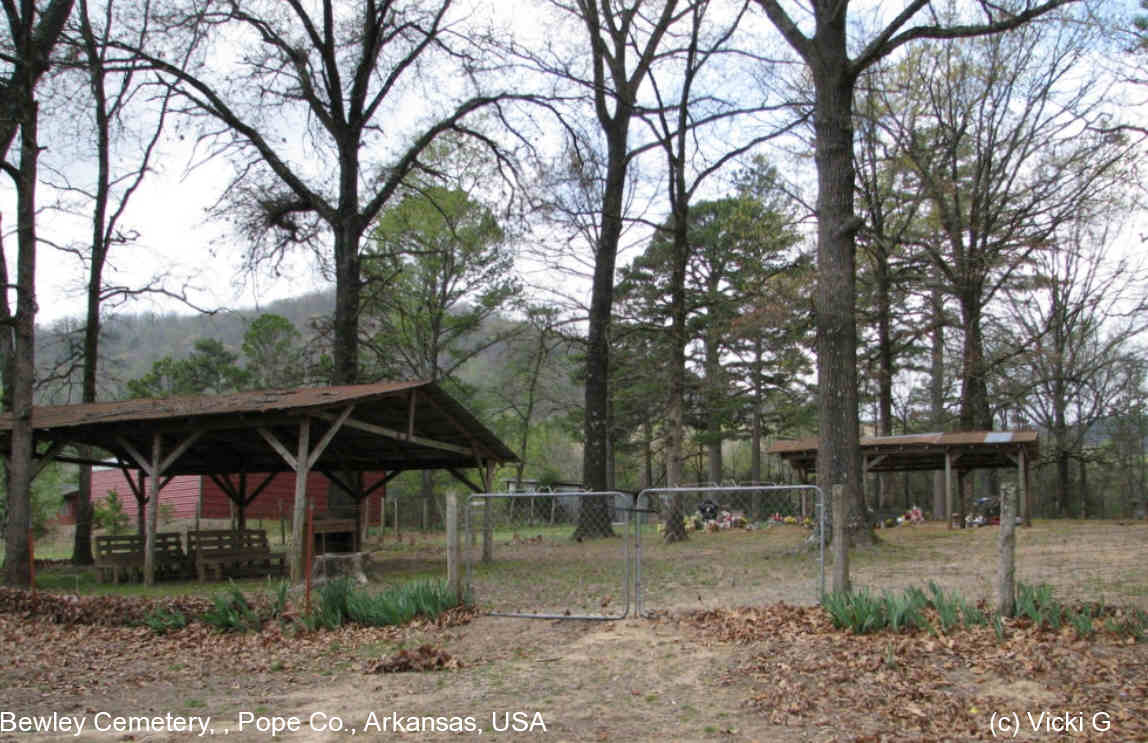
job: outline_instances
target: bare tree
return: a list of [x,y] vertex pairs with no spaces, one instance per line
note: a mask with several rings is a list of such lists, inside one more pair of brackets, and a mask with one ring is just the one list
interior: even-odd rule
[[[96,401],[102,316],[105,306],[141,294],[158,292],[171,295],[157,278],[145,287],[114,286],[104,279],[112,248],[132,243],[136,234],[123,226],[125,210],[150,169],[168,113],[169,94],[161,91],[156,101],[147,92],[147,82],[131,60],[108,64],[108,42],[126,10],[111,0],[94,9],[87,0],[80,0],[66,41],[76,49],[73,63],[87,84],[90,117],[77,117],[82,129],[76,139],[90,146],[96,164],[94,183],[75,184],[62,168],[58,182],[48,181],[64,198],[78,196],[87,203],[91,234],[87,245],[60,247],[78,258],[86,269],[86,306],[81,343],[62,362],[69,365],[60,378],[70,376],[78,353],[81,403]],[[90,483],[91,465],[80,467],[72,562],[79,565],[92,564]],[[149,30],[145,22],[138,31],[142,40]],[[148,13],[148,2],[138,9],[146,20]],[[90,458],[89,450],[79,451],[80,458]]]
[[[849,2],[816,0],[807,8],[814,24],[812,31],[803,30],[778,0],[756,0],[772,23],[803,60],[811,74],[815,96],[814,108],[815,154],[818,176],[817,219],[818,223],[817,286],[815,303],[818,343],[817,357],[820,435],[818,455],[818,481],[827,492],[835,483],[845,486],[851,540],[869,542],[874,538],[862,511],[857,386],[855,299],[855,235],[864,222],[854,212],[853,127],[854,90],[860,73],[893,51],[914,40],[972,37],[1006,31],[1020,26],[1071,1],[1053,0],[1042,3],[1025,2],[1006,8],[994,3],[978,4],[981,17],[971,23],[944,23],[933,14],[916,26],[913,20],[931,5],[927,0],[912,0],[872,37],[853,47],[861,50],[851,57],[849,49]],[[834,590],[848,590],[847,574],[842,585],[834,585]]]
[[1126,259],[1105,264],[1104,256],[1110,240],[1107,229],[1078,226],[1048,248],[1037,258],[1035,291],[1010,293],[1010,306],[1016,322],[1014,344],[1028,349],[1008,370],[1009,386],[1027,419],[1050,432],[1055,473],[1053,500],[1057,514],[1066,515],[1072,510],[1085,516],[1087,495],[1081,481],[1077,510],[1070,503],[1070,462],[1075,459],[1083,472],[1087,465],[1083,443],[1095,424],[1110,415],[1112,402],[1126,386],[1125,375],[1136,366],[1129,362],[1132,340],[1148,326],[1144,319],[1148,301],[1143,291],[1144,273]]
[[[596,133],[604,139],[604,151],[600,159],[578,134],[577,126],[567,121],[566,128],[571,135],[570,169],[581,194],[580,222],[592,238],[594,254],[585,359],[585,404],[583,464],[583,481],[590,490],[605,490],[610,486],[609,423],[610,326],[614,296],[616,262],[625,221],[625,203],[630,167],[641,150],[630,143],[631,126],[640,112],[639,94],[657,60],[666,52],[663,46],[669,31],[685,13],[677,0],[655,3],[644,0],[572,0],[551,0],[551,6],[579,27],[580,39],[571,51],[558,44],[548,44],[544,50],[517,50],[531,66],[556,80],[560,86],[571,86],[594,113]],[[606,499],[588,499],[581,510],[575,538],[612,536]]]
[[[201,136],[204,142],[233,158],[239,172],[218,203],[233,213],[255,243],[248,257],[252,265],[281,261],[291,246],[328,241],[318,255],[334,276],[336,295],[333,324],[333,383],[352,383],[359,376],[359,317],[363,283],[361,243],[367,229],[412,173],[427,169],[422,156],[434,141],[447,132],[473,138],[493,149],[507,176],[511,162],[488,134],[469,124],[476,112],[490,110],[501,116],[501,104],[515,96],[480,91],[479,74],[484,63],[460,27],[451,0],[404,3],[370,0],[353,8],[328,0],[315,4],[210,0],[181,12],[167,11],[163,18],[177,47],[198,46],[196,59],[212,59],[212,50],[231,64],[222,70],[206,62],[186,70],[173,63],[153,41],[146,50],[124,41],[119,47],[140,56],[165,78],[190,114],[209,117]],[[403,113],[404,107],[428,111],[414,123]]]
[[[13,419],[8,447],[7,486],[8,501],[5,550],[5,584],[26,586],[30,580],[30,488],[33,477],[34,436],[31,422],[35,368],[35,317],[37,309],[35,290],[37,234],[36,229],[36,196],[39,156],[37,83],[51,65],[50,57],[72,8],[72,0],[53,0],[41,11],[33,0],[24,0],[18,7],[14,0],[4,0],[7,36],[0,39],[0,62],[3,66],[0,89],[4,115],[0,117],[0,168],[14,180],[17,197],[17,255],[15,284],[9,284],[6,267],[3,288],[5,299],[0,306],[3,333],[8,337],[0,346],[5,353],[4,407]],[[8,150],[18,134],[20,143],[18,164],[11,163]],[[16,316],[11,316],[7,296],[12,287],[16,290]],[[7,262],[0,243],[0,263]]]

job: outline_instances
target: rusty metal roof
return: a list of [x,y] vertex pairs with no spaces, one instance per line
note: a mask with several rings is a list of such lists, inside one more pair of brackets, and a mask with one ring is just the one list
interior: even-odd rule
[[[871,461],[869,471],[903,471],[944,469],[946,451],[955,454],[954,466],[960,469],[998,468],[1016,466],[1009,454],[1023,448],[1031,458],[1036,456],[1038,447],[1038,433],[1031,431],[1012,432],[994,431],[965,431],[961,432],[937,432],[878,437],[863,437],[860,442],[862,454]],[[818,443],[817,436],[794,440],[778,440],[766,452],[776,454],[797,467],[812,471],[816,466]]]
[[[32,408],[32,422],[38,444],[57,442],[93,446],[131,462],[129,446],[140,452],[150,452],[153,434],[163,435],[170,449],[191,432],[200,431],[202,436],[172,464],[169,474],[202,474],[247,471],[286,471],[290,466],[268,445],[259,428],[272,432],[291,452],[298,438],[298,422],[305,417],[312,421],[311,442],[319,441],[340,413],[353,404],[352,424],[340,427],[314,468],[337,470],[393,470],[474,467],[481,460],[492,462],[517,461],[515,454],[476,418],[435,383],[427,381],[406,381],[344,386],[252,391],[226,395],[133,400]],[[0,415],[0,449],[8,448],[12,423],[11,414]]]

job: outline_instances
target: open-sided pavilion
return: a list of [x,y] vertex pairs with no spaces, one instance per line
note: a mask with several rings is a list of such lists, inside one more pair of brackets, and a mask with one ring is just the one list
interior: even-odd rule
[[[150,479],[150,492],[156,494],[175,475],[208,475],[225,478],[234,473],[274,473],[291,471],[296,474],[292,524],[291,573],[294,580],[301,577],[307,503],[307,473],[317,470],[358,502],[401,471],[443,469],[476,492],[490,490],[495,466],[518,460],[514,453],[468,411],[432,381],[409,381],[344,386],[255,391],[216,396],[131,400],[33,408],[32,421],[40,465],[52,460],[89,464],[106,464],[109,456],[125,467],[139,467]],[[144,575],[148,583],[154,582],[154,552],[159,498],[157,494],[149,500]],[[0,415],[0,450],[10,450],[12,417]],[[388,475],[365,490],[357,473],[382,470]],[[64,453],[75,447],[88,447],[102,453],[87,458]],[[250,500],[259,494],[258,485],[252,493],[236,492],[233,497]],[[465,471],[476,468],[479,477],[471,479]]]
[[[1031,490],[1029,486],[1031,462],[1037,457],[1039,449],[1038,433],[1034,432],[967,431],[963,432],[929,433],[874,437],[862,437],[860,444],[864,473],[922,471],[945,471],[945,520],[951,527],[954,501],[953,472],[957,473],[959,479],[974,469],[1017,468],[1020,493],[1018,513],[1027,525],[1031,518]],[[801,439],[776,441],[767,451],[778,455],[796,469],[805,480],[816,471],[818,440],[815,436]]]

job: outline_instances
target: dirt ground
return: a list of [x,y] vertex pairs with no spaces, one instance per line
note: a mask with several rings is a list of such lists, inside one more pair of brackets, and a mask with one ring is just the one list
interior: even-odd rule
[[[647,538],[643,558],[644,604],[654,616],[605,622],[478,617],[464,623],[285,634],[275,625],[257,634],[225,635],[198,624],[158,638],[145,628],[64,626],[0,613],[0,740],[154,741],[191,739],[197,732],[92,730],[131,718],[158,717],[174,723],[202,717],[215,735],[241,741],[268,740],[278,725],[280,740],[332,741],[354,736],[432,741],[464,738],[571,741],[912,741],[984,740],[1019,729],[1018,740],[1148,740],[1148,645],[1101,633],[1089,641],[1012,622],[1000,641],[989,628],[966,629],[947,636],[926,633],[856,637],[832,629],[823,611],[809,606],[816,592],[816,561],[798,550],[804,532],[796,526],[771,533],[697,534],[685,545],[667,546]],[[480,609],[622,611],[624,578],[621,539],[588,548],[557,540],[530,543],[526,534],[496,545],[496,568],[475,567]],[[1034,526],[1018,535],[1018,577],[1051,579],[1065,603],[1091,596],[1144,604],[1148,528],[1141,524],[1064,524]],[[948,532],[942,526],[886,531],[881,548],[853,557],[854,583],[883,589],[935,580],[971,599],[982,598],[994,572],[995,529]],[[378,553],[377,561],[389,579],[441,570],[440,546],[427,540]],[[425,646],[447,662],[448,670],[401,673],[372,673],[381,660]],[[17,732],[35,716],[55,726],[49,733]],[[62,727],[71,716],[85,724],[79,735]]]
[[[997,643],[988,629],[937,635],[855,637],[832,629],[820,609],[778,606],[766,609],[726,610],[610,622],[511,619],[483,616],[457,626],[359,629],[285,636],[273,627],[259,634],[223,635],[198,624],[159,638],[146,629],[62,626],[0,614],[0,727],[2,740],[154,741],[191,739],[197,733],[92,731],[97,724],[107,729],[119,717],[204,718],[213,735],[239,741],[269,740],[274,725],[298,726],[280,731],[280,740],[333,741],[355,736],[433,741],[464,738],[572,741],[860,741],[979,740],[992,738],[992,713],[1016,713],[1026,727],[1030,714],[1066,715],[1085,729],[1070,737],[1088,740],[1148,740],[1148,646],[1106,636],[1082,643],[1069,636],[1010,624],[1007,641]],[[449,655],[452,670],[399,673],[370,673],[377,660],[425,644]],[[53,715],[81,717],[86,727],[77,737],[58,722],[52,733],[12,733],[20,717]],[[1061,735],[1024,729],[1020,740],[1060,739]],[[474,725],[475,732],[435,732],[452,726]],[[1095,721],[1111,725],[1105,734],[1091,727]]]

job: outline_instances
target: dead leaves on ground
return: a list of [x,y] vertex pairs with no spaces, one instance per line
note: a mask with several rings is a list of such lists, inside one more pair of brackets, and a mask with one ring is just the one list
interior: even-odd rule
[[[1023,721],[1027,712],[1055,715],[1107,713],[1112,726],[1107,739],[1148,740],[1148,723],[1142,713],[1148,704],[1148,647],[1109,635],[1099,635],[1092,641],[1078,641],[1071,630],[1040,630],[1022,621],[1006,623],[1005,639],[999,642],[992,627],[966,627],[946,635],[886,633],[858,636],[834,628],[826,613],[818,608],[781,605],[762,608],[706,611],[686,615],[682,620],[701,642],[733,643],[746,647],[744,658],[726,676],[723,683],[734,684],[749,678],[748,701],[772,723],[789,726],[811,726],[843,734],[842,740],[867,740],[866,735],[880,735],[881,740],[991,739],[989,720],[993,712],[1017,712]],[[1078,739],[1099,739],[1105,735],[1086,725]]]
[[396,673],[401,672],[451,670],[462,667],[461,663],[444,650],[434,647],[429,644],[423,644],[413,651],[403,649],[388,657],[367,666],[365,673]]
[[183,596],[164,598],[150,598],[108,595],[94,595],[84,596],[0,587],[0,614],[16,614],[28,618],[42,618],[54,623],[109,626],[139,625],[148,615],[161,610],[169,612],[178,611],[188,617],[197,616],[208,610],[213,602],[207,597]]

